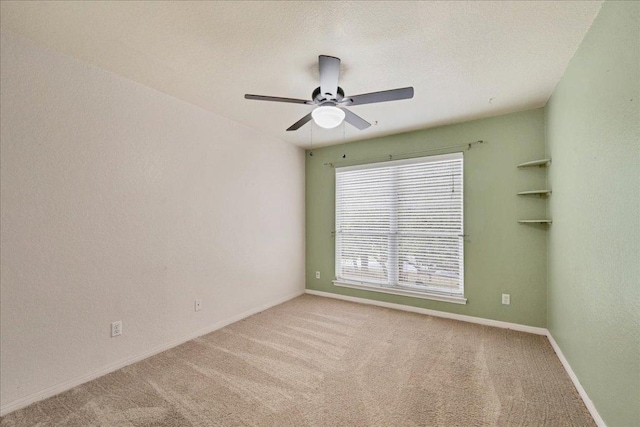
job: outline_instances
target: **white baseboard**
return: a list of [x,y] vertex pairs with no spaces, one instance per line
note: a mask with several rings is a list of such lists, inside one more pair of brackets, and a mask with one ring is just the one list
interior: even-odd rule
[[311,290],[307,289],[306,292],[308,294],[366,304],[427,315],[473,323],[501,328],[508,329],[546,336],[548,332],[546,328],[535,327],[531,326],[495,320],[463,315],[428,309],[367,299],[342,295],[333,293]]
[[96,371],[47,388],[10,402],[0,406],[0,417],[41,400],[48,398],[82,384],[157,354],[196,338],[222,328],[259,312],[280,304],[304,294],[302,290],[277,299],[226,319],[222,320],[212,325],[197,331],[185,337],[170,342],[133,357],[121,360],[113,364],[108,365]]
[[599,414],[596,408],[579,381],[557,343],[549,331],[547,336],[555,352],[569,376],[588,410],[596,423],[600,427],[606,427],[606,424]]
[[549,340],[555,352],[569,376],[588,410],[596,423],[600,427],[606,427],[606,425],[567,361],[555,340],[547,329],[512,323],[493,320],[426,309],[403,305],[372,300],[307,289],[306,292],[308,294],[371,305],[434,316],[495,327],[509,329],[541,335],[545,335]]

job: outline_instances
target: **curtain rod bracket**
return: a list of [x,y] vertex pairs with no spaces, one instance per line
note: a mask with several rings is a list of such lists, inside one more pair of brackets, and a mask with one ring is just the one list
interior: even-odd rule
[[468,149],[469,151],[472,147],[472,145],[477,144],[481,144],[485,142],[482,140],[477,140],[479,141],[472,142],[468,144]]

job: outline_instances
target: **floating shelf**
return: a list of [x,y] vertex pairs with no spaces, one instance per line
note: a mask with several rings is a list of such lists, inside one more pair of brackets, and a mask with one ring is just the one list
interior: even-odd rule
[[544,167],[550,163],[552,159],[539,159],[541,160],[537,160],[523,163],[518,165],[517,168],[535,167],[536,166],[540,167]]
[[[518,192],[517,195],[520,196],[537,196],[543,199],[547,198],[551,195],[552,191],[548,189],[542,189],[540,190],[533,190]],[[551,159],[547,158],[548,159],[543,159],[526,162],[518,165],[517,168],[520,169],[530,167],[545,167],[551,163]],[[518,220],[518,224],[531,224],[550,225],[553,221],[549,219],[524,219],[522,220]]]
[[530,191],[525,191],[517,193],[517,195],[525,196],[528,195],[532,195],[547,196],[551,194],[551,190],[534,190]]

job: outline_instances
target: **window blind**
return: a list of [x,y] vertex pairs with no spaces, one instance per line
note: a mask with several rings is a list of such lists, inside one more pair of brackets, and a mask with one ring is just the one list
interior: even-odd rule
[[463,247],[463,153],[451,154],[349,167],[336,168],[336,280],[380,287],[462,296],[464,276]]

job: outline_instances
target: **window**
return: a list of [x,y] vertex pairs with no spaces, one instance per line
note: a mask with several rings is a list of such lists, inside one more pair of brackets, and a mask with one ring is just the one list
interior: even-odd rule
[[464,271],[463,252],[463,153],[443,155],[340,168],[336,168],[336,280],[335,285],[362,288],[464,303],[463,292]]

